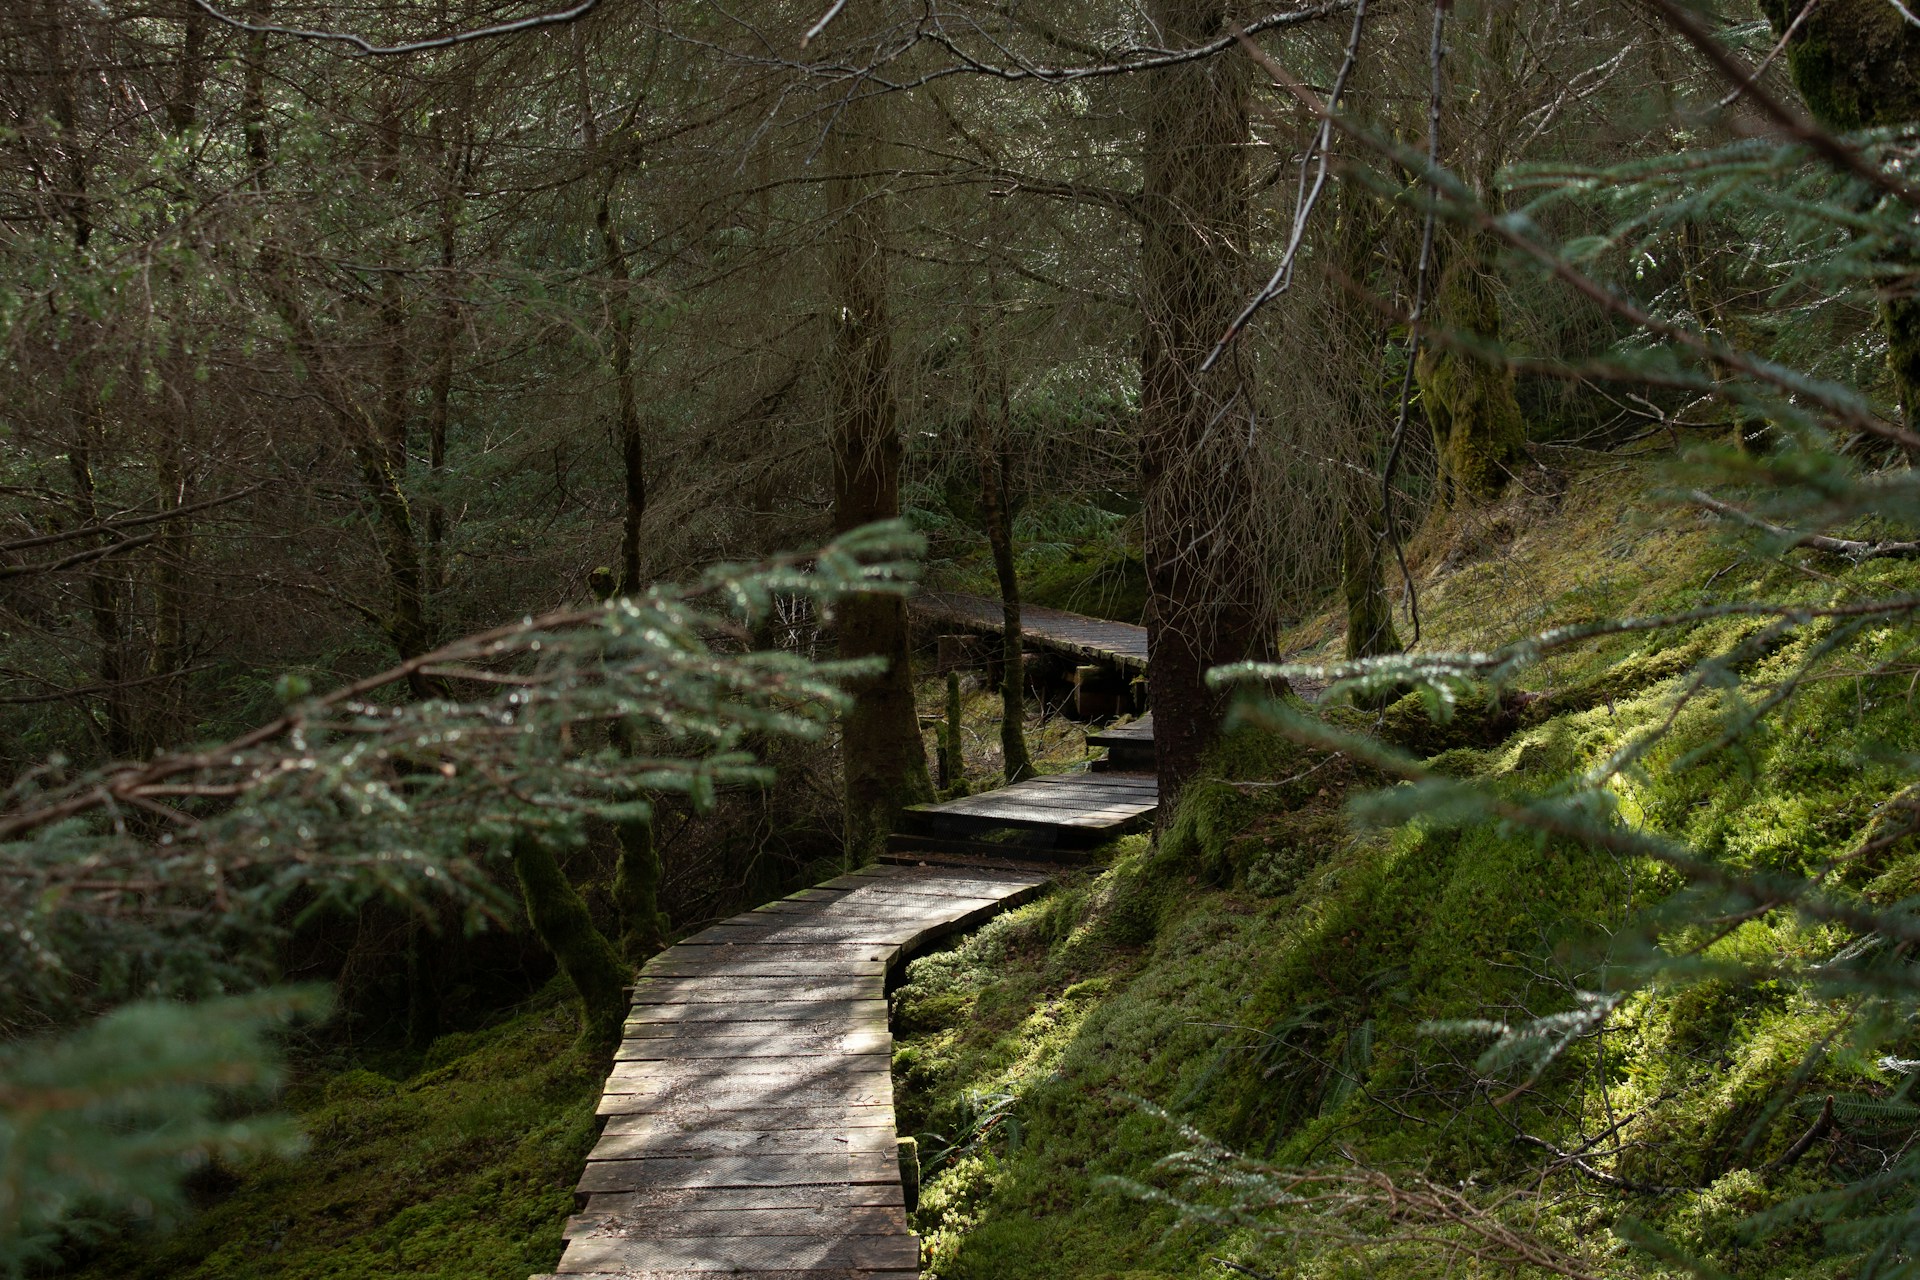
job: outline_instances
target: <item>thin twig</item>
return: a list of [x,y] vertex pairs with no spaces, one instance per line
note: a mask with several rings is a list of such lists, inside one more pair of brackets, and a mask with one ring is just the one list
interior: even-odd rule
[[574,22],[598,7],[599,0],[583,0],[567,9],[467,31],[397,45],[379,45],[355,33],[298,28],[269,23],[257,23],[234,17],[219,10],[208,0],[192,0],[193,4],[217,21],[237,30],[259,35],[282,35],[301,39],[344,44],[361,56],[398,56],[450,47],[485,39],[513,35],[540,28]]

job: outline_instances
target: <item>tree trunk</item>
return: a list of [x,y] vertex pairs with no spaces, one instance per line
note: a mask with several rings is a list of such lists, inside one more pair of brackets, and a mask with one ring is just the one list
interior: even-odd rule
[[[295,350],[319,385],[319,394],[343,426],[374,512],[376,536],[389,590],[389,611],[384,621],[389,640],[402,660],[418,656],[431,648],[432,631],[427,617],[420,541],[408,499],[403,489],[404,437],[404,399],[388,395],[384,422],[360,403],[347,378],[338,371],[304,304],[299,283],[276,245],[262,250],[263,286],[289,330]],[[446,686],[436,678],[417,673],[408,677],[409,692],[416,698],[443,697]],[[398,342],[397,322],[383,304],[382,324],[387,342]]]
[[[1920,28],[1889,0],[1824,0],[1803,19],[1787,43],[1787,59],[1796,87],[1817,121],[1828,129],[1845,131],[1920,123]],[[1904,424],[1911,430],[1920,411],[1920,293],[1920,261],[1909,253],[1890,263],[1901,276],[1884,287],[1879,317],[1888,342],[1889,369]],[[1806,0],[1765,0],[1763,7],[1776,35],[1786,32]]]
[[624,246],[612,216],[611,200],[613,183],[611,177],[600,198],[596,218],[615,292],[612,311],[612,364],[616,387],[616,413],[623,468],[623,519],[619,577],[621,595],[632,595],[642,587],[641,530],[647,503],[644,447],[633,370],[635,324],[630,293],[630,273]]
[[614,882],[614,899],[621,918],[620,952],[630,966],[638,967],[662,948],[668,928],[667,917],[659,910],[658,893],[664,870],[655,843],[652,819],[629,819],[617,827],[620,855]]
[[[1003,363],[996,361],[997,384],[992,408],[988,404],[988,375],[980,325],[975,324],[969,336],[973,359],[972,434],[981,494],[981,512],[993,559],[1002,606],[1000,682],[1002,703],[1001,736],[1005,780],[1012,784],[1036,773],[1024,737],[1024,675],[1020,593],[1015,562],[1009,485],[1010,410]],[[990,270],[989,297],[994,294]]]
[[631,274],[625,245],[614,218],[613,197],[619,175],[613,159],[603,160],[586,59],[584,27],[574,27],[572,50],[586,167],[590,173],[604,162],[607,166],[594,218],[602,246],[606,271],[612,282],[610,313],[611,359],[616,395],[616,430],[621,449],[623,482],[623,520],[616,591],[622,595],[633,595],[642,587],[641,528],[647,505],[644,444],[634,379],[635,318],[632,305]]
[[1383,340],[1374,310],[1363,300],[1379,293],[1379,245],[1388,233],[1378,200],[1367,187],[1365,176],[1350,164],[1340,172],[1337,216],[1330,256],[1334,346],[1329,354],[1344,386],[1345,432],[1340,442],[1342,471],[1342,585],[1347,614],[1345,654],[1350,659],[1396,654],[1403,649],[1393,624],[1383,563],[1387,532],[1380,476],[1394,406],[1383,396],[1378,375]]
[[[103,713],[101,726],[106,754],[115,761],[131,758],[138,747],[134,714],[125,685],[127,677],[124,626],[115,558],[107,557],[94,562],[86,572],[87,602],[98,648],[97,672]],[[74,505],[77,523],[83,527],[100,523],[101,516],[96,503],[90,448],[78,445],[68,453],[69,472],[74,486]],[[101,545],[109,545],[116,539],[112,533],[99,534]],[[91,430],[85,422],[75,424],[81,432]]]
[[583,899],[561,870],[550,846],[539,835],[521,831],[511,840],[511,856],[533,930],[551,953],[578,995],[581,1011],[581,1044],[598,1054],[607,1055],[619,1044],[628,1004],[625,989],[633,973],[594,925]]
[[[1243,256],[1247,219],[1248,61],[1235,52],[1158,72],[1146,92],[1140,443],[1140,466],[1145,515],[1149,678],[1163,814],[1195,771],[1217,731],[1223,700],[1204,683],[1210,667],[1250,657],[1259,648],[1268,592],[1266,566],[1255,549],[1255,409],[1238,353],[1231,351],[1206,375],[1199,368],[1244,301],[1249,289]],[[1226,11],[1216,0],[1156,0],[1149,7],[1158,42],[1172,49],[1200,44],[1221,34]]]
[[[1425,346],[1415,367],[1423,405],[1431,424],[1439,457],[1442,508],[1470,508],[1491,501],[1504,490],[1514,465],[1524,456],[1525,428],[1515,394],[1513,372],[1506,366],[1455,346],[1438,343]],[[1444,336],[1453,335],[1467,341],[1499,342],[1503,322],[1491,275],[1491,241],[1481,232],[1468,232],[1441,273],[1432,311],[1433,327]]]
[[[827,138],[827,212],[833,227],[830,254],[830,313],[833,330],[833,399],[830,434],[834,497],[832,524],[835,534],[899,515],[899,476],[902,452],[890,365],[891,323],[885,250],[885,200],[874,174],[879,150],[874,135],[879,113],[871,99],[855,97],[834,123]],[[908,619],[904,599],[889,595],[852,596],[838,607],[838,653],[843,658],[879,657],[887,664],[881,673],[850,682],[853,702],[841,725],[848,855],[855,864],[869,860],[881,849],[902,808],[932,798],[911,683]]]

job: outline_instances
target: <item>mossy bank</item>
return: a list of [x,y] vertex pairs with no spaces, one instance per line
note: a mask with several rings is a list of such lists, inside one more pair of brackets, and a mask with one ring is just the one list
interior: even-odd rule
[[[920,1134],[925,1184],[916,1221],[938,1280],[1547,1275],[1524,1250],[1581,1274],[1647,1278],[1693,1274],[1660,1258],[1685,1252],[1734,1276],[1851,1276],[1862,1249],[1804,1219],[1755,1230],[1753,1215],[1855,1176],[1912,1130],[1914,1109],[1890,1100],[1900,1076],[1847,1045],[1844,1002],[1752,976],[1752,967],[1789,972],[1833,954],[1839,935],[1773,910],[1703,928],[1675,909],[1681,879],[1668,868],[1486,824],[1451,830],[1425,821],[1377,832],[1350,824],[1347,802],[1385,782],[1349,760],[1245,731],[1219,752],[1212,779],[1190,788],[1157,848],[1140,836],[1117,845],[1110,868],[1083,874],[948,951],[916,961],[895,1000],[901,1130]],[[1622,815],[1743,869],[1814,872],[1855,844],[1893,783],[1899,753],[1920,750],[1903,635],[1863,630],[1843,645],[1860,677],[1815,682],[1739,753],[1685,758],[1720,732],[1725,701],[1773,689],[1826,633],[1748,648],[1738,685],[1678,702],[1691,664],[1751,637],[1757,624],[1735,617],[1600,642],[1536,671],[1522,695],[1436,725],[1409,702],[1378,713],[1325,707],[1326,719],[1400,740],[1439,771],[1521,790],[1598,762],[1648,725],[1675,720],[1663,747],[1614,782]],[[1428,648],[1480,647],[1561,622],[1689,609],[1713,599],[1914,590],[1920,571],[1899,561],[1803,568],[1748,558],[1693,510],[1650,506],[1645,473],[1614,467],[1494,510],[1431,552],[1422,584]],[[1583,1033],[1538,1076],[1481,1060],[1489,1039],[1461,1025],[1567,1013],[1646,957],[1654,941],[1725,977],[1634,985],[1597,1034]],[[1920,866],[1909,839],[1843,873],[1871,900],[1912,894]],[[1286,1187],[1328,1197],[1309,1213],[1227,1211],[1233,1200]],[[1336,657],[1340,625],[1332,614],[1301,624],[1294,649]],[[1286,1181],[1310,1168],[1364,1171],[1337,1185]],[[1840,1122],[1818,1126],[1825,1096],[1839,1097]]]

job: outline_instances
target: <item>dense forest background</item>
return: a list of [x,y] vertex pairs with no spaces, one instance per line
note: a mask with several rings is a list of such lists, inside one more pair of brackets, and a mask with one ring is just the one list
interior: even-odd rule
[[[130,1229],[198,1220],[357,1162],[400,1161],[419,1204],[382,1201],[393,1256],[285,1274],[403,1274],[405,1242],[494,1230],[461,1275],[546,1267],[587,1120],[578,1110],[633,965],[671,938],[872,854],[902,805],[935,795],[927,763],[945,690],[918,684],[904,598],[918,581],[1147,625],[1162,828],[962,950],[926,960],[899,1006],[903,1113],[947,1136],[920,1222],[937,1275],[1902,1275],[1916,1262],[1912,711],[1920,251],[1920,18],[1896,0],[1213,3],[732,5],[19,0],[0,19],[0,1267],[260,1275],[186,1228],[178,1257]],[[969,686],[962,786],[1077,766],[1087,752],[1013,648],[1002,687]],[[383,1124],[458,1158],[358,1146]],[[1489,924],[1481,908],[1519,885],[1545,906]],[[1085,1257],[1040,1261],[1055,1214]],[[406,1215],[455,1184],[470,1198],[446,1218]]]

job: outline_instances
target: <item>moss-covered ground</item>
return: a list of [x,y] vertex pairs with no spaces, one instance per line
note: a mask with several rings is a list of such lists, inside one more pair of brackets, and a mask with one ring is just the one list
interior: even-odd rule
[[577,1022],[573,1003],[552,986],[522,1010],[486,1029],[442,1036],[423,1056],[308,1065],[288,1100],[310,1139],[304,1155],[218,1171],[220,1184],[207,1207],[171,1233],[135,1234],[91,1261],[79,1274],[89,1280],[369,1280],[387,1277],[436,1277],[440,1280],[522,1280],[555,1264],[580,1167],[597,1132],[593,1117],[603,1072],[576,1052]]
[[[1344,806],[1381,782],[1350,761],[1247,732],[1220,752],[1215,779],[1192,787],[1157,849],[1139,836],[1117,846],[1112,862],[912,967],[895,1003],[902,1132],[920,1133],[925,1186],[916,1220],[938,1279],[1544,1275],[1525,1248],[1581,1274],[1646,1277],[1689,1274],[1627,1243],[1652,1231],[1732,1275],[1791,1278],[1853,1275],[1859,1251],[1802,1222],[1763,1238],[1740,1225],[1755,1212],[1870,1170],[1913,1131],[1912,1108],[1873,1106],[1899,1079],[1835,1034],[1847,1010],[1798,983],[1737,975],[1642,985],[1541,1074],[1476,1064],[1487,1038],[1434,1025],[1565,1013],[1642,959],[1654,937],[1708,966],[1735,959],[1786,975],[1833,954],[1838,938],[1773,911],[1705,933],[1680,913],[1673,871],[1487,825],[1355,831]],[[1741,751],[1689,767],[1685,752],[1714,738],[1736,696],[1762,694],[1798,667],[1822,631],[1764,647],[1741,665],[1741,689],[1708,690],[1682,705],[1682,671],[1753,633],[1754,622],[1732,618],[1600,642],[1538,668],[1525,683],[1539,697],[1435,727],[1407,701],[1379,714],[1329,707],[1328,719],[1397,739],[1441,770],[1523,790],[1599,762],[1639,731],[1672,720],[1666,744],[1613,784],[1625,817],[1740,867],[1813,872],[1852,848],[1899,777],[1893,755],[1920,749],[1907,636],[1866,631]],[[1752,562],[1693,512],[1648,503],[1649,474],[1615,466],[1537,491],[1424,548],[1423,648],[1482,648],[1555,623],[1691,609],[1709,601],[1915,590],[1914,565]],[[1272,1169],[1334,1167],[1394,1181],[1397,1209],[1387,1214],[1378,1181],[1316,1211],[1230,1217],[1177,1211],[1167,1199],[1217,1206],[1224,1192],[1161,1162],[1197,1141],[1187,1124]],[[1879,901],[1913,893],[1920,865],[1909,840],[1841,873]],[[1337,617],[1306,620],[1289,639],[1296,652],[1336,656]],[[1830,1093],[1847,1117],[1789,1163],[1785,1156]],[[1272,1171],[1238,1189],[1274,1195]],[[1585,1157],[1587,1168],[1551,1157],[1543,1143]],[[1471,1211],[1415,1193],[1438,1186]]]
[[[1229,742],[1157,844],[1132,836],[1051,893],[912,966],[894,1001],[901,1131],[920,1135],[925,1184],[916,1218],[936,1280],[1528,1276],[1548,1273],[1514,1260],[1517,1239],[1590,1276],[1664,1278],[1688,1273],[1626,1243],[1636,1222],[1742,1278],[1851,1276],[1855,1257],[1803,1223],[1763,1240],[1739,1225],[1753,1213],[1866,1170],[1912,1135],[1912,1110],[1887,1104],[1889,1073],[1835,1032],[1846,1010],[1794,983],[1733,974],[1643,986],[1537,1079],[1475,1065],[1487,1041],[1431,1024],[1561,1013],[1643,956],[1649,935],[1713,961],[1739,959],[1789,971],[1832,954],[1834,937],[1772,912],[1705,935],[1679,914],[1673,872],[1487,826],[1356,830],[1347,804],[1383,781],[1353,762],[1246,731]],[[422,1059],[372,1056],[309,1064],[291,1100],[312,1138],[305,1157],[223,1171],[202,1213],[173,1233],[127,1241],[89,1263],[87,1278],[521,1277],[551,1267],[592,1126],[598,1072],[574,1055],[571,1007],[551,992],[496,1025],[440,1039]],[[1379,713],[1325,707],[1328,719],[1395,739],[1440,771],[1524,789],[1601,759],[1637,731],[1672,718],[1670,741],[1614,785],[1624,814],[1742,866],[1810,870],[1850,848],[1896,777],[1892,753],[1920,751],[1905,636],[1865,631],[1743,752],[1684,769],[1684,751],[1711,738],[1736,690],[1713,690],[1678,708],[1682,672],[1753,631],[1737,618],[1606,640],[1543,664],[1524,683],[1538,698],[1433,724],[1407,701]],[[1649,473],[1613,466],[1531,491],[1419,548],[1424,648],[1484,647],[1554,623],[1691,608],[1715,600],[1920,588],[1920,569],[1900,562],[1779,564],[1749,560],[1693,512],[1651,506]],[[1223,1203],[1163,1161],[1198,1140],[1184,1124],[1228,1144],[1265,1168],[1360,1170],[1395,1181],[1396,1215],[1380,1211],[1381,1183],[1345,1182],[1304,1234],[1262,1230],[1303,1220],[1277,1211],[1212,1221],[1169,1202]],[[1855,891],[1889,902],[1920,887],[1920,858],[1898,843],[1838,872]],[[991,785],[998,772],[997,697],[969,681],[963,700],[969,786]],[[1760,651],[1740,667],[1748,695],[1791,672],[1819,633]],[[1035,757],[1055,771],[1085,759],[1084,736],[1058,718],[1033,727]],[[1306,658],[1337,656],[1339,618],[1330,610],[1299,623],[1286,646]],[[1827,1093],[1841,1099],[1842,1120],[1791,1165],[1781,1159]],[[1549,1157],[1538,1142],[1581,1153],[1613,1186]],[[1238,1167],[1242,1192],[1272,1196],[1275,1175]],[[920,708],[929,725],[942,714],[944,687],[928,684]],[[1435,1214],[1456,1193],[1471,1214]]]

